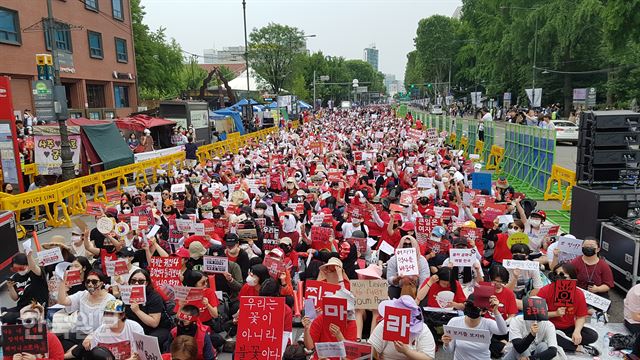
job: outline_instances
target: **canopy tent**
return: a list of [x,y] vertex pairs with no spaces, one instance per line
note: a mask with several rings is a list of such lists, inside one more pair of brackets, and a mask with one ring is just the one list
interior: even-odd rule
[[93,120],[80,117],[82,118],[71,118],[66,120],[67,127],[68,126],[90,126],[108,124],[110,124],[114,121],[110,120]]
[[270,104],[266,106],[267,108],[272,109],[277,109],[278,107],[278,105],[276,101],[275,101]]
[[239,112],[231,110],[228,108],[224,109],[220,110],[214,111],[210,117],[211,119],[216,120],[216,116],[220,116],[225,117],[229,116],[233,119],[236,129],[241,135],[245,135],[245,131],[242,120],[241,115]]
[[150,129],[155,127],[166,126],[175,126],[177,121],[160,118],[157,118],[146,115],[139,114],[129,118],[119,118],[115,120],[116,125],[119,129],[140,132],[144,131],[144,129]]
[[[256,92],[261,90],[259,85],[264,82],[254,71],[250,69],[249,72],[246,70],[229,82],[229,86],[236,91],[247,91],[247,77],[249,76],[249,87],[249,91]],[[248,74],[249,73],[253,75],[250,76]]]
[[305,102],[301,100],[298,100],[298,104],[300,108],[305,109],[311,109],[312,107],[312,106]]
[[[133,163],[134,159],[132,151],[124,140],[115,124],[111,123],[109,124],[89,125],[81,127],[83,132],[83,139],[85,135],[95,152],[87,151],[87,155],[94,164],[103,162],[103,170],[106,170]],[[98,156],[99,160],[93,157],[94,156]]]
[[264,110],[264,107],[255,101],[256,100],[250,99],[248,100],[243,98],[235,104],[229,107],[232,110],[237,111],[241,111],[242,107],[247,105],[249,104],[253,105],[253,111],[255,112],[259,112]]

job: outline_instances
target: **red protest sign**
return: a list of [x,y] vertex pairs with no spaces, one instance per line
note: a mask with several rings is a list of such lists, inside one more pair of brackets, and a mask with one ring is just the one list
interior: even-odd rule
[[131,358],[131,348],[130,341],[121,341],[123,342],[111,343],[98,343],[97,347],[98,346],[103,347],[109,350],[114,356],[115,360],[125,360]]
[[331,243],[330,239],[333,235],[333,229],[319,226],[312,226],[311,231],[311,240],[312,242],[311,247],[316,250],[331,249]]
[[361,204],[354,204],[353,202],[348,205],[347,204],[346,213],[352,216],[350,217],[352,218],[356,218],[363,219],[367,213],[367,210],[365,205]]
[[146,294],[145,287],[140,285],[140,286],[136,285],[131,287],[131,290],[129,300],[130,303],[134,303],[142,304],[146,303]]
[[405,209],[402,205],[396,204],[390,204],[389,208],[391,212],[395,212],[402,213],[406,210]]
[[488,195],[475,195],[475,196],[472,201],[472,205],[477,208],[484,208],[486,204],[489,197]]
[[483,221],[487,221],[491,222],[497,217],[506,213],[506,205],[504,204],[491,204],[490,206],[486,206],[482,213],[482,217]]
[[181,270],[181,259],[178,257],[152,257],[148,267],[153,283],[159,286],[166,286],[173,287],[182,285],[179,277]]
[[388,341],[400,341],[405,344],[409,344],[410,328],[410,321],[411,311],[407,309],[403,309],[387,306],[385,309],[383,335],[383,340]]
[[401,193],[400,199],[399,201],[401,205],[406,205],[408,206],[414,204],[417,197],[417,189],[412,189],[410,190],[406,190]]
[[236,359],[243,360],[262,359],[269,360],[280,360],[282,357],[285,305],[284,298],[280,297],[276,298],[268,297],[240,297],[240,304],[238,322],[238,333],[234,356]]
[[263,261],[263,265],[268,268],[270,276],[278,281],[279,277],[286,269],[286,268],[282,260],[274,258],[274,257],[267,255]]
[[4,324],[2,327],[2,347],[4,356],[11,356],[25,352],[33,355],[40,354],[44,354],[48,353],[47,334],[47,329],[44,323],[27,329],[24,325],[8,325]]
[[82,281],[81,274],[81,270],[79,269],[72,269],[66,271],[66,287],[70,287],[81,284],[83,280]]
[[306,287],[304,299],[313,299],[315,305],[320,307],[323,297],[328,296],[335,294],[335,292],[339,291],[341,287],[338,285],[328,283],[323,281],[311,280],[307,280],[305,283]]
[[346,333],[347,325],[347,300],[343,298],[327,297],[323,299],[322,304],[323,314],[324,320],[323,324],[325,333],[330,333],[329,326],[332,324],[339,326],[343,334]]
[[105,205],[101,203],[91,201],[87,201],[87,204],[85,214],[95,216],[99,216],[103,214],[103,210],[105,209]]
[[576,280],[556,280],[554,283],[555,288],[554,297],[554,306],[563,307],[572,306],[574,303],[575,294],[576,290]]
[[419,243],[422,244],[426,243],[429,239],[432,232],[435,227],[440,225],[441,221],[440,219],[431,217],[427,218],[416,218],[416,238]]
[[347,238],[346,241],[351,244],[355,244],[358,252],[361,254],[365,253],[367,249],[367,239],[365,238]]
[[344,340],[344,345],[346,353],[346,360],[367,360],[371,359],[372,352],[372,347],[370,344],[355,342],[348,341]]
[[483,229],[481,228],[462,227],[460,230],[460,238],[466,239],[465,240],[469,243],[474,243],[477,241],[482,239]]
[[141,205],[143,206],[138,206],[133,208],[133,215],[141,217],[139,218],[141,219],[145,219],[147,224],[151,224],[155,223],[153,216],[152,209],[151,207],[146,205]]

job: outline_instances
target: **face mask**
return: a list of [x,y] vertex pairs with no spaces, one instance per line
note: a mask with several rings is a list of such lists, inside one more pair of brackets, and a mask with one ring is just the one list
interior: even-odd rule
[[585,256],[590,257],[595,255],[596,253],[596,249],[591,247],[583,247],[582,250],[582,252]]
[[18,271],[17,273],[22,276],[26,276],[24,275],[28,274],[29,270],[27,269],[28,270]]
[[164,180],[159,180],[158,183],[158,185],[162,186],[163,184],[164,186],[165,182]]
[[471,304],[467,303],[465,306],[464,311],[464,315],[467,316],[472,319],[478,319],[481,315],[481,310]]
[[392,177],[393,173],[391,172],[387,172],[386,175],[388,177]]
[[530,223],[531,227],[536,228],[540,227],[541,223],[541,220],[539,219],[529,219],[529,225]]
[[511,235],[516,233],[518,231],[514,229],[508,229],[507,232],[510,237]]
[[220,219],[222,215],[219,213],[212,213],[212,218],[216,219]]
[[432,236],[430,237],[431,241],[437,242],[439,242],[442,240],[438,237]]
[[197,329],[196,324],[192,323],[186,326],[179,323],[177,326],[177,334],[180,335],[195,336]]
[[246,279],[246,283],[250,286],[256,286],[258,284],[258,280],[254,277],[252,275],[248,275]]
[[258,210],[255,210],[256,215],[259,216],[263,216],[265,212],[265,210],[260,209],[256,209]]
[[81,241],[81,236],[77,235],[73,235],[71,238],[72,242],[76,243]]
[[107,327],[110,328],[111,328],[117,325],[118,323],[118,317],[114,316],[103,316],[102,320],[102,324]]
[[123,214],[130,214],[132,210],[130,209],[123,209]]
[[104,249],[109,253],[113,253],[111,252],[115,251],[115,247],[112,245],[106,245],[105,247],[104,245]]

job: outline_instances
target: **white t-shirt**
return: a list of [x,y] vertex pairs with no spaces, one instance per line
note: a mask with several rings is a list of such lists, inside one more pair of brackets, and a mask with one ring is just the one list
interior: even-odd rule
[[[449,346],[443,347],[445,351],[454,353],[454,360],[483,360],[490,359],[490,355],[489,344],[458,340],[453,339],[449,344]],[[493,335],[503,335],[507,333],[508,329],[506,324],[502,316],[499,316],[494,320],[482,317],[480,323],[473,329],[480,330],[488,330]],[[459,328],[469,328],[464,322],[465,316],[452,318],[447,325]]]
[[[555,347],[558,349],[555,326],[549,321],[539,321],[538,324],[539,329],[535,339],[530,346],[528,350],[532,351],[536,349],[537,344],[546,343],[550,347]],[[519,315],[511,320],[509,328],[509,340],[510,342],[517,338],[523,339],[530,334],[530,327],[524,319],[522,315]]]
[[109,328],[102,324],[92,335],[91,342],[91,347],[93,348],[97,346],[101,343],[104,344],[112,344],[121,342],[126,341],[133,342],[133,333],[144,334],[144,330],[141,325],[136,322],[132,320],[125,320],[123,331],[119,333],[115,333]]
[[84,290],[69,296],[72,304],[64,308],[68,314],[78,310],[78,314],[76,326],[76,331],[88,334],[94,331],[101,325],[103,312],[107,302],[111,300],[115,300],[114,296],[110,294],[107,294],[100,303],[95,304],[89,303],[89,295],[88,291]]
[[[405,360],[407,357],[397,352],[393,343],[382,339],[384,327],[384,323],[380,322],[375,328],[368,341],[376,351],[378,354],[382,354],[385,360]],[[419,352],[428,356],[431,358],[435,358],[435,349],[436,345],[432,334],[428,327],[425,324],[421,333],[416,336],[410,336],[410,341],[409,345],[410,349]]]
[[[362,226],[362,224],[361,224],[356,227],[354,227],[352,223],[348,223],[347,222],[343,223],[341,228],[342,230],[344,240],[345,239],[351,238],[354,231],[360,230]],[[367,234],[369,234],[369,231],[368,226],[364,225]]]
[[[458,279],[460,283],[463,287],[469,287],[473,288],[475,286],[476,282],[476,277],[479,275],[477,271],[473,266],[471,267],[472,271],[472,276],[471,280],[467,283],[463,283],[463,275],[464,267],[460,266],[458,266]],[[444,267],[448,267],[449,263],[449,258],[448,258],[446,259],[445,259],[442,265]],[[476,262],[479,266],[480,265],[480,261],[476,259],[475,260],[475,264]]]

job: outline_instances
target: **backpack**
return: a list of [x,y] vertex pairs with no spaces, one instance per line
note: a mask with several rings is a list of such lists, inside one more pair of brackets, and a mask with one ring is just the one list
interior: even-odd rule
[[618,333],[611,336],[609,344],[615,350],[628,350],[632,349],[634,344],[636,340],[637,334],[626,335]]

